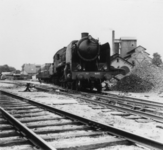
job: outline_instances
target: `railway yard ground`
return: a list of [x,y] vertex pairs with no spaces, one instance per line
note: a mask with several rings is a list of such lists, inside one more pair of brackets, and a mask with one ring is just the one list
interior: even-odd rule
[[[74,97],[59,94],[55,94],[44,92],[39,91],[33,87],[31,92],[24,92],[25,88],[25,86],[21,86],[13,84],[9,81],[6,81],[9,83],[5,83],[0,81],[0,90],[4,90],[30,99],[47,105],[73,114],[76,114],[82,117],[104,124],[118,128],[128,132],[130,132],[162,143],[163,139],[163,123],[157,122],[150,119],[146,119],[142,117],[131,114],[129,115],[123,115],[125,114],[114,109],[103,108],[100,106],[90,104],[83,102],[82,103],[79,99],[75,99]],[[107,92],[123,96],[127,96],[137,98],[163,103],[163,93],[159,93],[155,92],[151,93],[123,93],[111,91]],[[125,145],[121,144],[123,145],[117,145],[111,146],[104,148],[100,148],[97,150],[138,150],[149,149],[138,145]],[[83,137],[81,137],[81,141],[83,141],[88,142],[94,140],[98,140],[97,138]],[[66,138],[63,141],[65,145],[69,145],[72,142],[76,142]],[[4,150],[8,150],[12,147],[0,147],[0,149]],[[51,87],[52,85],[42,83],[42,84],[36,82],[37,84],[42,85],[49,86]],[[49,142],[53,145],[57,145],[57,140],[55,141],[54,141]],[[14,150],[14,146],[12,149]],[[92,99],[94,98],[93,96]]]

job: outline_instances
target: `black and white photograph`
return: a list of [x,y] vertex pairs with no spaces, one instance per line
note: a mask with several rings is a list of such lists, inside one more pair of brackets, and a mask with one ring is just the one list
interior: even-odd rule
[[0,150],[163,150],[163,0],[0,0]]

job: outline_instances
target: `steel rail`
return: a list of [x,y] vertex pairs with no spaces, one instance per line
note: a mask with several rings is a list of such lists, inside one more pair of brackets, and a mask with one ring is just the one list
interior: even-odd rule
[[102,129],[100,130],[105,131],[111,134],[118,136],[123,137],[130,141],[144,146],[150,148],[154,148],[158,150],[162,150],[163,148],[163,143],[158,142],[154,140],[137,135],[126,131],[120,130],[122,129],[115,128],[111,126],[103,124],[87,119],[83,117],[77,116],[73,114],[57,109],[50,106],[45,105],[41,103],[33,101],[29,99],[4,91],[1,90],[1,92],[7,95],[9,95],[18,99],[23,100],[34,105],[36,105],[53,113],[60,114],[58,115],[65,116],[73,120],[75,120],[82,123],[86,125],[88,125],[97,129]]
[[[121,111],[130,113],[134,115],[137,114],[135,115],[139,115],[145,118],[150,119],[148,118],[155,120],[155,121],[163,123],[163,117],[157,115],[157,116],[150,113],[134,110],[122,107],[120,107],[110,104],[102,102],[98,102],[96,99],[96,101],[88,99],[88,98],[81,97],[77,96],[76,98],[82,99],[90,102],[95,104],[99,103],[98,104],[103,106],[106,107],[106,106],[112,109],[115,108],[113,109],[119,110]],[[43,91],[49,92],[48,91],[50,90],[38,87],[37,88],[39,89]],[[71,94],[68,94],[61,91],[62,92],[56,92],[59,93],[63,93],[61,94],[72,96]],[[126,104],[120,103],[118,104],[122,104],[124,105]],[[103,98],[100,99],[103,100]],[[109,100],[112,101],[114,100]],[[128,106],[130,105],[125,105]]]
[[[97,94],[93,94],[95,95],[89,93],[89,94],[89,95],[94,96],[95,96],[99,99],[109,100],[107,99],[110,98],[109,101],[111,101],[115,102],[115,101],[120,104],[124,104],[126,102],[130,104],[133,104],[135,107],[135,105],[140,106],[144,107],[142,108],[148,107],[158,109],[163,109],[163,103],[149,101],[147,100],[135,98],[129,97],[123,97],[123,98],[117,95],[111,94],[112,95],[114,96],[110,96],[110,94],[109,92],[109,95],[105,96],[101,94],[102,95]],[[39,90],[46,91],[44,92],[49,92],[49,90],[50,89],[51,89],[55,90],[54,89],[53,87],[47,87],[50,88],[48,89],[46,89],[42,87],[38,87],[38,85],[36,85],[35,88]],[[65,90],[61,88],[59,90],[63,92],[65,92]],[[88,94],[88,93],[82,92],[80,93],[85,95]]]
[[[126,98],[128,99],[119,97],[118,96],[116,97],[108,96],[110,95],[105,96],[97,94],[93,94],[95,95],[89,93],[90,97],[91,96],[96,96],[98,100],[99,99],[104,100],[102,99],[109,101],[113,101],[113,102],[115,101],[120,104],[122,104],[126,102],[129,104],[133,104],[133,105],[146,107],[158,109],[163,109],[163,103],[153,102],[147,100],[139,99],[138,100],[134,98],[130,97],[132,98]],[[82,92],[82,94],[86,95],[87,93]]]
[[[159,113],[155,113],[159,115],[154,115],[150,113],[145,112],[147,113],[145,113],[141,111],[137,110],[127,109],[129,108],[120,107],[110,104],[110,105],[107,103],[97,102],[93,101],[96,103],[100,103],[98,104],[105,106],[103,105],[107,106],[106,105],[110,108],[113,108],[114,106],[114,109],[120,110],[124,112],[128,112],[134,114],[139,115],[148,119],[149,118],[159,122],[162,122],[163,124],[163,117],[158,116],[161,114]],[[111,101],[115,102],[116,100],[117,104],[123,105],[129,107],[127,106],[132,106],[136,107],[136,105],[134,105],[135,103],[134,101],[130,101],[133,105],[130,105],[126,104],[122,101],[117,98],[112,98],[115,100],[109,100],[109,102]],[[50,89],[55,90],[53,89],[55,88],[51,87],[47,89],[46,89],[42,87],[35,86],[36,89],[41,90],[45,92],[50,92]],[[68,92],[63,89],[59,89],[61,90],[58,92],[54,91],[52,92],[64,94],[65,95],[72,96],[72,94],[66,93],[64,92]],[[96,94],[99,96],[93,95],[89,93],[89,94],[89,95],[94,96],[98,97],[96,98],[99,99],[103,100],[103,99],[108,101],[107,97],[105,98],[104,96],[100,97],[102,95]],[[143,102],[139,102],[144,104],[142,108],[143,109],[145,109],[145,104]],[[88,94],[88,93],[82,92],[80,93],[85,95]],[[82,97],[76,96],[76,98],[85,99]],[[157,104],[156,108],[160,108]],[[141,104],[138,106],[142,106]],[[153,106],[152,103],[151,106]]]
[[[130,109],[128,108],[120,107],[110,104],[102,102],[98,102],[97,100],[95,101],[82,97],[77,96],[76,98],[83,99],[91,102],[92,103],[97,104],[97,103],[101,105],[106,107],[106,106],[112,109],[115,108],[113,109],[119,110],[121,111],[130,113],[134,115],[137,114],[135,115],[139,115],[145,118],[150,119],[148,118],[155,120],[155,121],[163,123],[163,117],[159,116],[158,116],[160,114],[158,113],[157,112],[158,115],[153,115],[154,114],[149,113],[145,112],[147,113],[137,110]],[[56,92],[59,93],[66,95],[72,96],[72,94],[70,94],[60,91],[62,92]],[[38,87],[37,88],[39,89],[43,91],[49,92],[48,91],[50,90]],[[130,106],[132,105],[127,105],[123,103],[122,102],[121,100],[118,100],[122,103],[116,103],[119,104],[126,106]],[[104,97],[100,98],[102,101],[103,99],[108,101],[107,98],[102,98]],[[96,95],[89,94],[89,95],[96,96]],[[113,101],[115,100],[111,100],[109,101]],[[86,94],[85,92],[84,94]],[[98,96],[97,98],[99,98]]]
[[123,99],[127,100],[126,99],[128,100],[132,102],[134,101],[135,103],[135,101],[141,103],[142,103],[142,99],[144,104],[145,103],[158,106],[159,108],[159,106],[163,108],[163,103],[159,102],[155,102],[144,99],[137,98],[124,96],[120,96],[115,94],[109,93],[104,92],[104,95],[105,93],[106,97],[111,98],[118,98],[122,100],[125,100]]
[[50,146],[47,142],[42,139],[31,130],[24,125],[14,117],[11,115],[1,107],[0,106],[0,111],[2,112],[4,117],[18,130],[19,130],[21,134],[25,135],[25,138],[26,136],[28,140],[37,147],[41,148],[43,150],[57,150],[54,147]]
[[99,102],[92,100],[82,97],[77,97],[84,100],[85,101],[91,102],[92,103],[101,105],[105,107],[109,107],[111,109],[115,109],[123,112],[127,112],[133,114],[134,115],[136,115],[134,114],[139,115],[148,119],[149,119],[149,118],[159,122],[163,123],[163,117],[157,116],[149,113],[145,113],[143,112],[130,109],[126,108],[120,107],[106,103],[102,102]]
[[[163,109],[163,103],[158,102],[154,102],[147,100],[138,98],[134,98],[125,96],[122,97],[115,94],[109,93],[105,93],[105,92],[103,93],[108,95],[107,96],[97,94],[93,95],[93,94],[91,95],[95,96],[97,95],[99,99],[102,96],[104,99],[104,97],[107,98],[114,98],[114,100],[121,102],[125,101],[124,100],[130,103],[132,103],[140,105],[147,106],[147,105],[153,108],[159,108]],[[30,83],[36,86],[35,87],[35,88],[40,90],[48,92],[49,90],[50,89],[54,90],[54,87],[48,87],[49,89],[46,89],[42,87],[39,87],[39,85],[34,83]],[[63,92],[66,92],[67,90],[60,87],[55,88],[58,89]],[[79,93],[84,94],[82,93],[86,94],[87,93],[81,92]],[[73,91],[72,89],[71,91]]]

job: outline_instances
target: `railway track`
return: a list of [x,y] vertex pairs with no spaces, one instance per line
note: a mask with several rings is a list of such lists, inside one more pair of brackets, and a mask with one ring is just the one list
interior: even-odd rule
[[125,96],[119,96],[114,94],[108,93],[102,93],[106,95],[102,95],[101,97],[101,93],[100,96],[98,93],[97,96],[98,98],[102,97],[103,99],[110,99],[108,100],[113,101],[117,103],[127,103],[136,107],[137,106],[138,106],[144,109],[145,110],[147,108],[152,108],[158,110],[163,110],[163,103],[155,102],[147,100],[136,98],[129,97]]
[[[71,96],[80,99],[78,100],[82,100],[85,102],[90,103],[95,105],[99,105],[105,108],[113,109],[117,111],[124,112],[125,114],[123,115],[126,115],[126,113],[131,114],[142,117],[148,119],[163,123],[163,112],[158,112],[163,109],[163,104],[156,103],[148,101],[143,102],[139,99],[138,99],[139,101],[134,102],[134,98],[132,101],[132,98],[124,99],[120,97],[116,96],[114,97],[109,95],[94,94],[82,92],[75,94],[74,95],[74,91],[72,94],[67,92],[66,90],[62,89],[58,92],[54,91],[51,90],[54,88],[45,88],[37,86],[35,86],[36,89],[41,90],[47,92],[53,92]],[[70,92],[72,92],[71,90]],[[80,96],[81,95],[83,96]]]
[[46,92],[54,90],[61,90],[59,91],[63,93],[62,94],[66,93],[66,92],[71,94],[80,94],[84,96],[92,97],[94,96],[99,100],[105,100],[109,102],[110,103],[124,105],[126,104],[130,107],[134,109],[140,109],[144,111],[147,111],[153,109],[157,111],[163,110],[163,103],[157,102],[155,102],[147,100],[136,98],[129,97],[125,96],[121,96],[114,94],[103,92],[102,94],[94,93],[90,94],[92,93],[81,92],[77,92],[72,90],[64,89],[63,88],[58,86],[56,87],[49,87],[36,84],[34,84],[36,89],[41,90]]
[[[35,88],[42,91],[47,92],[58,93],[71,96],[79,99],[89,103],[95,104],[112,109],[126,113],[132,114],[134,115],[138,115],[144,118],[153,120],[159,122],[163,123],[163,111],[162,113],[163,107],[163,103],[154,102],[146,100],[137,99],[137,98],[126,97],[122,97],[112,94],[108,94],[106,95],[94,93],[94,94],[83,92],[77,92],[70,90],[65,89],[58,87],[47,87],[46,85],[42,86],[43,85],[38,85],[34,84]],[[93,100],[92,98],[93,96]]]
[[[91,149],[92,147],[96,148],[106,146],[117,144],[130,144],[128,143],[130,142],[125,139],[118,139],[111,136],[107,136],[107,132],[103,131],[98,131],[96,127],[89,126],[77,121],[73,121],[67,118],[64,113],[59,111],[60,115],[50,116],[48,118],[48,112],[34,106],[25,102],[30,102],[26,99],[24,103],[15,99],[9,99],[9,98],[5,96],[1,97],[0,105],[4,107],[3,108],[1,108],[1,112],[6,119],[17,129],[19,129],[18,131],[27,137],[27,140],[21,140],[18,138],[13,137],[9,139],[7,135],[12,136],[14,136],[12,135],[10,130],[6,132],[1,133],[1,137],[2,137],[0,146],[12,145],[16,144],[27,144],[29,140],[30,141],[36,146],[42,149],[55,149],[53,148],[49,148],[46,143],[46,145],[41,146],[40,142],[36,140],[33,136],[29,135],[28,137],[28,134],[32,132],[30,129],[34,130],[33,132],[35,132],[40,135],[41,138],[48,141],[48,140],[52,140],[68,138],[75,137],[75,138],[80,137],[92,137],[103,136],[98,139],[98,141],[94,142],[94,144],[90,142],[89,145],[80,145],[79,149],[84,147],[87,149]],[[29,129],[26,129],[29,131],[23,131],[25,130],[23,125],[19,126],[17,122],[25,124]],[[12,129],[12,126],[8,126],[8,127],[4,124],[2,130]],[[56,149],[65,149],[67,148],[61,147],[60,146]],[[4,120],[0,123],[7,123]],[[9,142],[5,142],[6,138],[10,140],[7,141]],[[51,134],[50,136],[46,136],[45,134]],[[41,121],[41,124],[38,124],[38,121]],[[72,149],[72,147],[70,147],[66,149]],[[106,135],[105,140],[103,135]],[[60,133],[61,134],[57,135],[56,133]],[[55,134],[52,135],[51,133],[55,133]],[[111,140],[108,142],[109,138]],[[48,126],[50,129],[47,129]],[[46,128],[42,128],[45,127],[46,125]],[[59,145],[63,145],[63,142],[62,144]],[[52,110],[55,111],[57,110]],[[8,111],[9,113],[6,112]],[[67,134],[65,133],[68,132]]]
[[[0,124],[1,122],[0,129],[1,129],[0,136],[0,146],[1,148],[11,146],[15,146],[19,145],[22,148],[32,149],[32,150],[36,147],[43,150],[45,149],[50,150],[54,149],[49,145],[32,131],[23,124],[21,122],[25,123],[25,120],[20,120],[15,118],[15,117],[20,118],[20,116],[23,117],[23,115],[22,114],[28,109],[32,109],[36,108],[28,105],[28,104],[21,102],[16,101],[18,100],[12,100],[5,96],[0,93]],[[30,115],[25,115],[24,117],[26,117]]]
[[[127,145],[133,143],[141,144],[146,147],[158,149],[163,149],[163,144],[153,140],[146,138],[109,126],[74,115],[54,108],[28,99],[23,97],[18,96],[11,93],[8,93],[4,91],[1,91],[1,95],[2,94],[8,95],[7,97],[1,96],[0,104],[2,108],[1,109],[1,113],[10,123],[10,117],[6,117],[5,112],[9,114],[13,118],[22,124],[30,131],[38,136],[42,141],[48,145],[53,146],[52,140],[59,140],[58,144],[54,143],[56,147],[52,148],[61,149],[95,149],[112,145],[120,145],[122,144]],[[74,145],[74,142],[67,147],[62,143],[64,139],[77,140],[78,137],[80,137],[76,148]],[[81,137],[86,138],[84,137],[93,137],[89,143],[85,142],[83,143]],[[40,146],[37,140],[31,139],[28,141],[35,141],[31,143],[37,147]],[[27,133],[24,133],[21,128],[18,133],[23,133],[24,137],[28,138]],[[16,135],[12,135],[3,133],[4,137],[0,139],[1,140],[9,135],[11,137]],[[14,142],[11,140],[8,141],[7,147],[9,145],[9,141],[10,141],[11,146]],[[17,128],[16,124],[12,122],[13,126]],[[54,113],[49,116],[49,112]],[[9,132],[7,128],[2,130],[6,130]],[[10,98],[8,96],[13,96]],[[37,121],[41,121],[40,123]],[[5,144],[2,146],[6,146]]]

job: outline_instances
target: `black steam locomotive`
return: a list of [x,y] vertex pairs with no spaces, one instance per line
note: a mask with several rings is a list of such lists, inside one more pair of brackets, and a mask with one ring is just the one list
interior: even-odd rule
[[[100,45],[98,40],[94,39],[92,36],[87,33],[82,33],[82,36],[80,40],[75,40],[70,43],[67,47],[63,47],[63,48],[57,51],[53,58],[53,63],[52,63],[50,68],[53,68],[53,73],[49,74],[49,81],[62,86],[78,90],[86,89],[87,88],[91,89],[96,88],[98,92],[101,92],[102,87],[101,84],[104,80],[108,80],[112,78],[112,77],[116,75],[124,72],[124,70],[120,69],[115,69],[110,67],[110,48],[109,43],[106,43],[102,45]],[[41,77],[43,77],[43,72],[39,71],[41,72],[38,74],[38,78],[45,80]],[[46,74],[47,76],[47,71]]]

